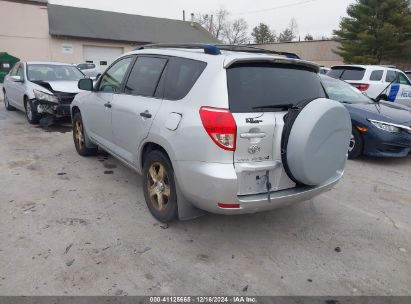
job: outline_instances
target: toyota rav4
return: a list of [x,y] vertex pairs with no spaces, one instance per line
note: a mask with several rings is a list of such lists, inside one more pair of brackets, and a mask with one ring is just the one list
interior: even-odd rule
[[338,102],[328,99],[319,79],[319,66],[302,60],[287,58],[280,54],[250,47],[202,45],[149,45],[124,55],[113,63],[94,85],[90,79],[79,80],[79,88],[88,91],[77,95],[71,106],[74,144],[80,156],[95,155],[99,146],[143,176],[143,189],[147,205],[153,216],[162,222],[192,218],[206,211],[225,214],[253,213],[307,200],[332,188],[343,175],[351,131],[350,117],[345,107]]

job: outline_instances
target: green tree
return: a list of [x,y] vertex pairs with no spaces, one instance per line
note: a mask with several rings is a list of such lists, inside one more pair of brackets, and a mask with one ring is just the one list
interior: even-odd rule
[[384,60],[389,60],[401,55],[411,46],[411,19],[410,0],[357,0],[354,4],[350,5],[347,10],[348,17],[342,18],[339,29],[334,31],[335,38],[341,42],[341,47],[335,52],[344,58],[344,62],[349,63],[379,64]]
[[254,39],[254,43],[261,44],[275,42],[276,38],[276,36],[274,32],[269,28],[269,26],[261,22],[258,26],[254,27],[253,31],[252,31],[251,35]]
[[291,41],[296,37],[294,33],[290,28],[286,28],[283,32],[279,34],[278,39],[279,42],[287,42]]
[[296,21],[295,18],[292,18],[288,27],[283,32],[279,34],[278,39],[279,42],[288,42],[294,40],[297,36],[298,30],[298,26]]

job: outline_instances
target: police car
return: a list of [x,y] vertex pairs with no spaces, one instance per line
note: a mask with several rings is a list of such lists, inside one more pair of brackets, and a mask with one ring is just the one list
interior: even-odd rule
[[405,105],[411,108],[411,82],[404,72],[401,71],[392,67],[367,65],[340,65],[338,66],[333,66],[327,75],[331,77],[343,80],[349,83],[357,88],[368,96],[373,99],[381,99]]

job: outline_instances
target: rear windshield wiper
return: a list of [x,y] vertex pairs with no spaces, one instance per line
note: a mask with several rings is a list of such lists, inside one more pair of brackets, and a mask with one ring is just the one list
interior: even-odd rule
[[287,110],[291,108],[296,109],[300,109],[300,106],[305,103],[309,104],[308,103],[316,99],[321,98],[321,96],[317,96],[319,97],[308,98],[301,100],[298,102],[294,104],[294,103],[281,104],[275,105],[262,105],[253,107],[252,109],[282,109]]
[[286,104],[270,105],[263,105],[252,107],[253,111],[255,109],[288,109],[293,107],[295,105],[290,103],[291,104]]

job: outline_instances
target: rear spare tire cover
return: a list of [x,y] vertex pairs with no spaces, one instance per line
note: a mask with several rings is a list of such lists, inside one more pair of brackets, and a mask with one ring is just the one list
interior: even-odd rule
[[319,98],[307,104],[287,125],[286,121],[284,132],[286,147],[283,147],[283,162],[287,172],[293,180],[298,183],[312,186],[319,185],[336,175],[337,171],[343,170],[346,162],[351,130],[351,121],[349,113],[341,103],[331,100],[323,98]]

